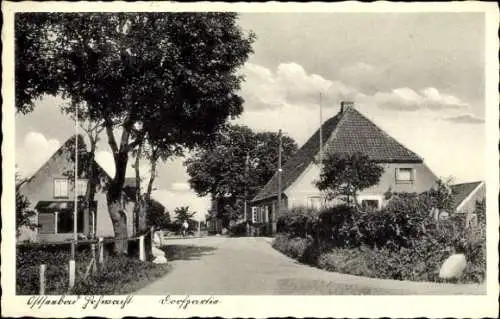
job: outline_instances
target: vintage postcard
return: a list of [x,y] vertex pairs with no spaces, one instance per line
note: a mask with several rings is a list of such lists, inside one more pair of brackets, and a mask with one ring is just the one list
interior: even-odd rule
[[42,2],[3,2],[2,57],[2,315],[46,317],[126,316],[183,317],[492,317],[498,314],[498,260],[499,124],[498,8],[494,3],[466,2],[445,3],[300,3]]

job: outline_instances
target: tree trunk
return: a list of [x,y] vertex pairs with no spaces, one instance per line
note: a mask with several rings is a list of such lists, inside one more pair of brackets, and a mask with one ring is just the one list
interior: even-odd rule
[[93,206],[96,191],[97,183],[98,183],[97,176],[95,160],[95,155],[97,140],[96,136],[94,138],[90,132],[88,135],[90,142],[90,152],[88,153],[87,164],[87,177],[88,181],[86,190],[85,201],[85,216],[91,216],[91,214],[94,214],[94,219],[90,218],[92,232],[90,234],[93,239],[96,234],[96,222],[97,218],[96,214],[97,212]]
[[139,162],[142,150],[142,144],[140,144],[136,155],[134,168],[135,170],[136,191],[136,195],[134,207],[134,215],[135,235],[137,235],[141,234],[142,230],[140,226],[140,212],[142,204],[141,187],[140,182],[140,173]]
[[128,250],[128,244],[127,240],[128,234],[127,230],[126,215],[123,210],[121,201],[110,201],[108,198],[108,210],[111,217],[112,222],[114,230],[115,238],[114,252],[119,255],[122,254],[127,254]]
[[110,183],[107,193],[107,200],[108,210],[113,226],[116,241],[114,252],[117,254],[126,254],[128,250],[126,237],[128,237],[126,220],[126,216],[123,210],[122,201],[122,190],[125,179],[125,175],[128,159],[128,152],[121,151],[114,155],[115,163],[115,176]]
[[150,208],[151,194],[153,190],[153,186],[156,175],[156,168],[157,158],[153,157],[150,162],[151,162],[151,167],[150,176],[145,196],[144,200],[140,208],[139,215],[139,226],[142,231],[146,231],[149,226],[156,226],[154,225],[147,225],[147,214]]

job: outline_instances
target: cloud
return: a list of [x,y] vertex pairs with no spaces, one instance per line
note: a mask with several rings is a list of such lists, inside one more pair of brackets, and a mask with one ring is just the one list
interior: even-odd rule
[[246,77],[246,81],[242,86],[241,92],[246,102],[245,107],[247,111],[257,111],[269,109],[278,109],[296,106],[300,107],[317,108],[319,104],[320,93],[322,93],[323,107],[330,107],[337,106],[341,100],[353,100],[357,102],[378,107],[382,109],[405,111],[429,110],[436,111],[452,109],[463,109],[468,107],[467,103],[455,96],[443,93],[433,86],[417,91],[408,87],[397,88],[387,91],[381,91],[379,87],[385,87],[383,72],[371,65],[362,62],[340,69],[338,80],[327,79],[317,74],[310,74],[299,64],[291,62],[279,64],[275,71],[256,64],[247,63],[243,71]]
[[60,142],[56,139],[47,139],[42,133],[31,131],[26,134],[22,144],[17,147],[16,152],[16,162],[22,174],[28,176],[32,174],[46,162],[57,150],[60,146]]
[[468,107],[466,103],[454,96],[440,93],[437,88],[429,87],[418,92],[417,92],[410,88],[405,87],[395,89],[390,92],[378,92],[373,95],[365,95],[362,98],[366,104],[374,104],[383,109],[386,109],[402,111],[414,111],[424,109],[437,111],[451,109],[464,109]]
[[246,102],[245,105],[248,109],[257,110],[279,108],[288,105],[295,105],[305,107],[313,107],[318,105],[321,92],[326,106],[332,103],[338,103],[339,100],[353,98],[357,93],[357,91],[339,81],[333,81],[326,79],[319,75],[315,74],[308,74],[302,66],[293,62],[279,64],[275,72],[261,66],[247,62],[243,71],[246,77],[246,79],[242,86],[241,92]]
[[481,124],[485,122],[485,120],[472,114],[468,113],[460,115],[457,116],[449,117],[444,118],[444,120],[451,122],[457,123],[472,124]]

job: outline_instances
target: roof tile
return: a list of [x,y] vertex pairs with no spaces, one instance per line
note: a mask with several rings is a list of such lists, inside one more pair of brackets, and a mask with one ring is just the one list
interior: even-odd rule
[[[373,160],[383,163],[388,162],[423,162],[422,158],[408,149],[393,138],[360,113],[354,108],[347,108],[344,112],[340,112],[336,115],[323,123],[322,132],[324,141],[322,146],[326,149],[332,149],[338,152],[352,154],[356,152],[360,152],[367,155]],[[320,150],[319,143],[319,128],[309,139],[297,152],[297,153],[284,164],[282,168],[282,190],[285,191],[305,170],[318,154]],[[278,179],[277,172],[275,174],[252,201],[259,201],[277,195]]]

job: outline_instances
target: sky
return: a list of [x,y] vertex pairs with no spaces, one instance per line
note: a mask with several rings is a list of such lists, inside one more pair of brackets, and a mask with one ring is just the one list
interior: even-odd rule
[[[255,32],[254,53],[240,71],[246,78],[240,93],[245,101],[243,114],[233,122],[246,125],[257,131],[283,131],[302,145],[320,125],[319,104],[321,92],[324,120],[337,114],[342,100],[353,100],[356,108],[401,143],[421,156],[433,172],[440,177],[453,177],[455,182],[485,180],[484,159],[485,140],[484,15],[478,13],[241,13],[238,23],[244,30]],[[27,115],[16,115],[16,163],[23,175],[29,176],[45,162],[75,131],[71,120],[59,112],[59,105],[65,102],[59,97],[47,96],[38,101],[35,111]],[[175,158],[160,165],[153,197],[163,203],[170,212],[177,206],[189,206],[202,219],[209,206],[208,199],[199,197],[189,189],[183,158]],[[105,136],[101,138],[96,156],[98,161],[110,174],[114,174],[113,161]],[[130,161],[127,176],[135,176]],[[148,174],[148,166],[143,162],[140,170]]]

